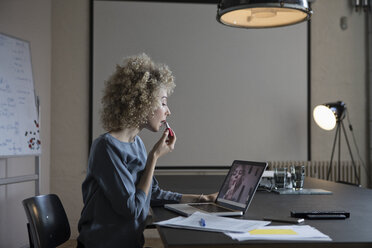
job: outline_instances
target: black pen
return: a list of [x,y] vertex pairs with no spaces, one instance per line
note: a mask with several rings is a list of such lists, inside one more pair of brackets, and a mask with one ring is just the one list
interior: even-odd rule
[[298,218],[284,217],[278,218],[280,217],[264,217],[264,220],[276,222],[290,223],[295,224],[300,224],[304,222],[304,219],[302,218]]

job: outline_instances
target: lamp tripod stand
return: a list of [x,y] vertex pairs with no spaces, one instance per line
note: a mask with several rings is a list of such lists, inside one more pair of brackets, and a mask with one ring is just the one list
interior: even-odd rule
[[350,184],[350,183],[339,180],[341,179],[341,130],[342,128],[347,145],[352,162],[352,163],[357,181],[357,185],[360,185],[360,179],[357,172],[356,166],[351,150],[349,142],[343,122],[345,116],[343,112],[340,117],[341,118],[337,118],[336,125],[336,132],[333,144],[332,152],[330,162],[330,164],[327,175],[327,180],[329,180],[330,174],[332,170],[332,165],[334,154],[337,139],[338,137],[338,175],[337,182],[343,183]]

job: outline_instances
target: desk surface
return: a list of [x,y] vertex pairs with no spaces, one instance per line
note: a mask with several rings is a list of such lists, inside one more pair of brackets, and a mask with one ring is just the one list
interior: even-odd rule
[[[186,247],[190,246],[195,247],[233,247],[237,246],[242,247],[357,247],[372,247],[372,190],[353,186],[335,183],[312,178],[306,178],[304,188],[318,188],[332,191],[333,195],[281,195],[270,192],[258,191],[255,196],[248,210],[242,218],[251,219],[262,220],[264,216],[272,216],[277,217],[290,216],[290,210],[344,210],[350,212],[350,218],[343,220],[305,220],[305,224],[312,226],[332,238],[333,242],[318,242],[314,243],[306,241],[246,241],[240,242],[233,240],[225,235],[220,233],[206,232],[162,227],[158,227],[159,232],[165,247]],[[156,176],[162,188],[183,193],[202,193],[206,194],[215,192],[219,187],[225,176]],[[178,216],[172,212],[161,207],[155,207],[153,210],[153,217],[155,221],[164,220]],[[283,225],[283,223],[277,223],[273,222],[272,225]],[[194,190],[201,189],[201,192]]]

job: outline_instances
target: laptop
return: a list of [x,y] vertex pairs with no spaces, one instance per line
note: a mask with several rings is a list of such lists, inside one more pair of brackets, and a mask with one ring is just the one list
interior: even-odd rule
[[165,208],[183,215],[188,216],[197,211],[204,213],[207,213],[218,216],[241,216],[246,212],[252,200],[260,182],[262,176],[267,166],[267,162],[258,162],[235,160],[230,168],[228,173],[225,178],[223,183],[220,188],[218,195],[215,202],[197,203],[167,204],[164,205]]

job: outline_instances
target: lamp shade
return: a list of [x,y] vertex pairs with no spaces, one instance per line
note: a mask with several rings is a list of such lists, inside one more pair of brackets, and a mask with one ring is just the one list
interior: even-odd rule
[[313,117],[318,126],[325,130],[332,130],[336,125],[337,121],[341,121],[344,116],[345,107],[345,103],[341,101],[337,101],[339,102],[328,103],[316,106],[313,111]]
[[298,23],[310,19],[313,11],[309,8],[307,0],[220,0],[217,12],[217,21],[225,25],[236,27],[249,28],[264,28],[285,26]]

